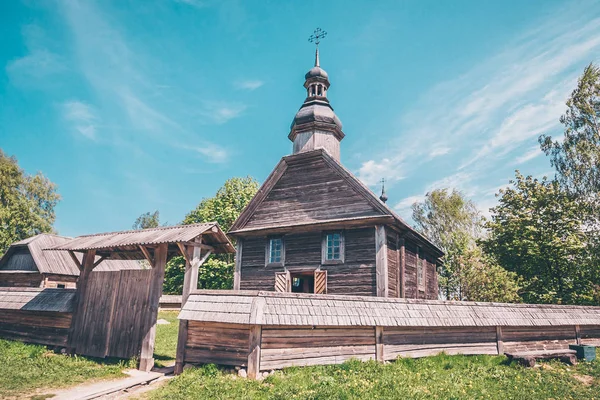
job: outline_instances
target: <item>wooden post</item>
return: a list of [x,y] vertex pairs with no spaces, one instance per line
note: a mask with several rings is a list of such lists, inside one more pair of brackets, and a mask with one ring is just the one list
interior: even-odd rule
[[87,293],[89,276],[94,267],[94,263],[96,252],[96,250],[87,250],[84,254],[81,271],[77,282],[75,295],[73,302],[73,312],[68,339],[68,344],[69,352],[73,353],[77,351],[78,343],[82,331],[83,321],[85,314],[85,300]]
[[154,364],[153,354],[156,331],[156,326],[160,297],[162,293],[162,289],[164,278],[167,255],[167,244],[161,244],[155,249],[154,256],[154,263],[152,266],[152,275],[148,295],[148,301],[149,307],[145,310],[144,323],[144,335],[141,350],[139,370],[147,372],[151,370]]
[[375,227],[376,257],[376,281],[377,297],[389,297],[389,286],[387,248],[387,240],[385,226],[379,225]]
[[376,361],[380,362],[384,362],[385,361],[384,352],[384,341],[383,343],[384,328],[381,326],[376,326],[375,328],[376,350]]
[[497,350],[499,355],[500,355],[504,354],[503,343],[502,330],[501,326],[497,326],[496,328],[497,346]]
[[233,290],[240,290],[241,282],[241,276],[242,256],[243,246],[242,239],[238,238],[236,246],[235,264],[234,277],[234,283]]
[[405,283],[405,266],[406,262],[405,247],[405,239],[400,237],[399,259],[400,259],[399,263],[400,277],[400,298],[406,298]]
[[579,345],[581,345],[581,338],[580,325],[575,325],[576,340],[576,344]]
[[[184,249],[188,255],[186,258],[182,296],[182,309],[187,301],[192,291],[196,290],[198,285],[198,278],[201,255],[201,247],[197,246],[193,247],[192,253],[190,256],[190,248],[189,246]],[[177,375],[182,373],[185,360],[185,348],[187,340],[189,320],[180,320],[179,325],[175,367],[173,372]],[[199,243],[201,242],[201,238],[197,238],[195,242]],[[188,260],[191,260],[191,264]]]
[[248,378],[253,379],[257,379],[259,375],[260,371],[261,344],[262,334],[262,325],[255,325],[250,328],[250,333],[248,362],[247,373]]

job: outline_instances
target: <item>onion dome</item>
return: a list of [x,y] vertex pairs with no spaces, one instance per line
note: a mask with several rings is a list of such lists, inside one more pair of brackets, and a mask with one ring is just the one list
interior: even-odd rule
[[345,136],[342,130],[342,123],[335,113],[327,98],[327,94],[330,84],[327,72],[320,67],[318,47],[315,56],[315,64],[305,76],[304,86],[307,91],[307,97],[291,123],[289,138],[294,144],[294,154],[322,148],[329,152],[333,157],[339,160],[339,143]]

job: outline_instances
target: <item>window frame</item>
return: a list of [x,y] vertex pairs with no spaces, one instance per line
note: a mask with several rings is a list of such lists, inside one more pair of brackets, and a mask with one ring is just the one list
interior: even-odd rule
[[[345,236],[344,231],[340,230],[338,231],[331,231],[323,232],[322,239],[322,257],[321,264],[326,265],[345,264]],[[340,259],[327,259],[327,254],[328,246],[327,240],[328,236],[334,234],[340,234]]]
[[422,252],[420,247],[417,247],[417,255],[416,253],[417,261],[417,287],[419,291],[425,292],[426,288],[426,266],[424,262],[426,260],[422,256]]
[[[267,241],[265,247],[265,266],[285,266],[285,241],[283,236],[270,236],[272,237],[267,237]],[[281,261],[277,262],[271,262],[271,245],[272,241],[279,239],[281,242]]]

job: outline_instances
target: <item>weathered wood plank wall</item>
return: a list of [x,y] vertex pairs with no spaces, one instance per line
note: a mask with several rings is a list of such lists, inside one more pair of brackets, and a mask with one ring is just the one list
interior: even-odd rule
[[9,310],[0,310],[0,337],[7,339],[20,341],[37,344],[53,346],[66,346],[71,322],[71,313],[46,312],[42,311]]
[[223,365],[242,366],[246,366],[249,353],[249,347],[250,327],[246,325],[227,324],[219,323],[208,323],[193,321],[189,321],[185,352],[185,363],[214,363]]
[[[327,271],[327,284],[328,294],[346,294],[372,296],[376,296],[375,245],[375,232],[374,228],[344,230],[345,240],[345,264],[329,265],[321,265],[321,254],[322,233],[318,232],[289,235],[284,236],[285,246],[285,268],[291,271],[307,270],[320,268]],[[275,273],[284,271],[284,267],[279,266],[265,265],[265,253],[267,237],[244,239],[243,255],[240,268],[240,290],[257,290],[274,291]]]
[[4,271],[0,273],[0,287],[42,287],[44,282],[44,278],[41,273],[29,272],[6,272]]
[[[503,352],[548,349],[564,349],[577,342],[575,326],[481,327],[352,327],[258,326],[260,354],[257,370],[261,371],[296,366],[338,364],[353,358],[361,360],[376,359],[380,361],[393,360],[399,357],[420,357],[434,355],[439,353],[472,355],[479,354],[495,355]],[[251,325],[190,321],[185,362],[197,364],[209,363],[246,367],[251,356],[250,345]],[[587,326],[580,329],[582,343],[600,344],[600,326]]]
[[139,355],[144,331],[143,317],[149,311],[150,303],[148,293],[151,277],[151,270],[124,270],[120,271],[92,271],[88,279],[88,289],[84,297],[80,300],[83,304],[83,310],[78,330],[73,333],[73,349],[78,354],[98,357],[107,357],[130,358]]

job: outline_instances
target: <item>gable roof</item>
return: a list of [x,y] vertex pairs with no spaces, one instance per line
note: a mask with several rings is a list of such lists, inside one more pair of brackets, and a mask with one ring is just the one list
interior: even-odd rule
[[229,233],[233,235],[276,229],[280,227],[294,227],[306,225],[322,225],[345,222],[357,224],[361,222],[381,223],[395,226],[418,242],[425,244],[440,256],[444,253],[426,238],[411,227],[397,214],[384,203],[365,185],[348,170],[322,149],[283,157],[254,197],[235,222]]
[[[44,274],[49,274],[79,276],[79,269],[69,254],[65,252],[46,250],[49,247],[63,244],[69,242],[72,238],[49,234],[39,234],[12,244],[4,256],[0,260],[0,269],[6,270],[1,267],[9,262],[13,256],[24,256],[30,261],[26,263],[22,262],[19,269],[10,268],[7,270],[18,271],[38,271]],[[141,265],[137,261],[105,260],[98,265],[95,270],[100,271],[112,271],[130,269],[140,269]],[[76,255],[81,263],[82,255]]]

